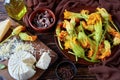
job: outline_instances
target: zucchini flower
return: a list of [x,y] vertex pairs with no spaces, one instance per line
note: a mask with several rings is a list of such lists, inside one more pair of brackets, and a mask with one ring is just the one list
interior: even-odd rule
[[81,23],[84,29],[92,32],[94,31],[94,25],[86,25],[88,24],[84,21],[81,21]]
[[87,23],[89,25],[93,25],[94,29],[94,38],[97,43],[99,43],[100,40],[102,36],[102,21],[101,16],[97,13],[92,13],[91,15],[90,13]]
[[11,34],[3,41],[0,43],[0,45],[6,41],[10,38],[15,35],[18,35],[20,32],[25,30],[25,27],[20,25],[18,26],[14,29],[13,30]]
[[89,43],[90,41],[89,45],[90,43],[90,48],[88,49],[90,49],[87,54],[88,54],[88,57],[91,58],[95,52],[96,46],[96,44],[94,40],[91,40],[89,37]]
[[59,35],[61,31],[61,26],[62,28],[63,24],[64,23],[60,22],[57,24],[56,31],[56,35],[58,36]]
[[25,27],[20,25],[21,26],[17,26],[14,30],[13,28],[12,35],[18,35],[20,32],[25,30]]
[[89,14],[89,10],[81,10],[82,11],[79,13],[84,14],[88,15]]
[[99,43],[101,40],[103,31],[102,28],[102,24],[103,23],[99,22],[95,24],[94,27],[95,29],[94,34],[94,38],[97,43]]
[[70,11],[65,10],[64,15],[65,20],[66,19],[70,19],[74,17],[74,18],[85,19],[85,21],[88,17],[88,11],[87,10],[81,11],[81,13],[70,12]]
[[70,44],[72,51],[73,51],[76,58],[76,61],[78,61],[78,57],[83,58],[85,57],[85,53],[83,48],[79,45],[76,39],[76,37],[74,37],[70,40]]
[[91,15],[90,13],[87,23],[89,25],[93,25],[102,20],[100,14],[96,13],[92,13]]
[[102,27],[102,23],[101,19],[102,21],[100,14],[96,13],[93,13],[89,15],[87,22],[83,21],[81,22],[84,29],[88,30],[92,32],[95,31],[95,28],[100,28],[96,26],[99,26],[96,24],[100,24],[98,25]]
[[113,45],[119,45],[120,43],[120,38],[116,37],[113,39]]
[[[103,8],[97,8],[98,11],[101,15],[103,19],[104,17],[104,19],[106,22],[107,23],[110,25],[110,24],[111,23],[115,29],[119,32],[118,28],[117,27],[114,23],[110,14]],[[110,22],[109,24],[109,20]]]
[[68,35],[67,31],[62,30],[58,36],[60,40],[61,41],[65,41],[66,39],[67,34]]
[[108,25],[107,28],[107,32],[113,36],[116,37],[120,38],[120,33],[115,30],[115,29]]
[[98,11],[101,15],[104,20],[107,21],[110,19],[110,15],[106,10],[105,8],[97,8]]
[[88,57],[91,58],[93,56],[94,52],[94,51],[91,47],[90,50],[88,52]]
[[83,48],[87,48],[90,47],[90,43],[88,37],[84,34],[86,33],[80,32],[78,34],[78,38],[77,38]]
[[74,27],[76,26],[72,26],[74,25],[69,22],[70,21],[65,20],[64,21],[63,25],[67,26],[66,27],[66,29],[69,35],[75,35],[75,32],[76,34]]
[[85,51],[79,44],[76,37],[73,37],[70,42],[70,45],[73,52],[73,56],[74,54],[76,58],[76,61],[78,61],[78,57],[86,60],[86,61],[93,62],[98,62],[98,60],[86,58],[88,57],[85,55]]
[[57,24],[56,30],[56,34],[58,42],[59,45],[62,50],[63,50],[63,48],[61,44],[59,36],[61,31],[61,26],[62,28],[63,24],[64,23],[60,22]]
[[[87,22],[88,25],[93,25],[94,29],[94,32],[92,33],[93,35],[93,37],[95,41],[96,45],[94,52],[94,54],[92,56],[91,58],[90,56],[91,62],[96,61],[97,61],[96,56],[97,56],[98,48],[102,38],[103,34],[102,25],[102,21],[101,17],[99,13],[93,13],[91,14],[90,15]],[[93,49],[92,47],[91,51]]]
[[110,41],[105,40],[104,43],[104,47],[101,51],[101,55],[98,55],[97,58],[103,60],[107,57],[109,57],[111,54],[111,46],[109,42]]
[[87,10],[81,10],[80,15],[81,13],[82,19],[85,19],[87,21],[89,15],[89,11]]
[[113,36],[114,37],[113,41],[113,45],[117,45],[120,44],[120,33],[115,30],[115,29],[110,26],[107,27],[107,32]]
[[19,38],[20,36],[21,40],[34,41],[37,39],[37,36],[31,36],[26,33],[21,33],[23,32],[19,33]]
[[64,44],[66,50],[67,49],[71,49],[70,40],[66,40]]

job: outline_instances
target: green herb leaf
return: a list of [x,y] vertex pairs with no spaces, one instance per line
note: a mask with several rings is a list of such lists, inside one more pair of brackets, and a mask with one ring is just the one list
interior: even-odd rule
[[6,66],[4,64],[0,64],[0,70],[4,69]]

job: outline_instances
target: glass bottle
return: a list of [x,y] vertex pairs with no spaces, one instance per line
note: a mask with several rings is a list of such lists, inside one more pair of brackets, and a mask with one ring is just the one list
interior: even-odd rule
[[24,0],[5,0],[4,5],[8,15],[9,16],[14,19],[17,20],[21,20],[23,16],[24,16],[27,11],[27,9],[24,3]]

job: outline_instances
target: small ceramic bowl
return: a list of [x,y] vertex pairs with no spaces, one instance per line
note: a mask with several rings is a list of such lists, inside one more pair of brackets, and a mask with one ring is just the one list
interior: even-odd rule
[[46,32],[50,30],[53,26],[55,24],[56,18],[54,14],[50,9],[46,8],[40,8],[36,10],[31,13],[28,21],[29,21],[29,23],[33,30],[39,32]]
[[74,75],[75,76],[77,72],[77,68],[76,68],[75,64],[70,61],[63,61],[61,62],[57,65],[57,66],[55,70],[56,76],[59,78],[57,79],[64,80],[69,80],[73,79]]

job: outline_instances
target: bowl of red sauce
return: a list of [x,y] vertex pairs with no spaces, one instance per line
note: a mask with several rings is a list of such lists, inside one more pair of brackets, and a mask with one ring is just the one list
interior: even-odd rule
[[47,32],[48,31],[54,26],[56,19],[55,14],[52,12],[53,11],[47,8],[39,8],[37,9],[30,14],[29,20],[28,20],[30,25],[34,31],[41,32]]

